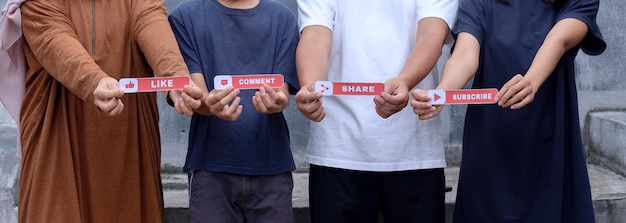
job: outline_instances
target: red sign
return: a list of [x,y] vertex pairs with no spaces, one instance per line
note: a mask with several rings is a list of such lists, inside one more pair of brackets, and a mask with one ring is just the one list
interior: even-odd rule
[[373,83],[351,82],[339,82],[319,81],[315,82],[315,90],[324,94],[322,95],[341,95],[364,96],[373,96],[380,95],[384,90],[384,83]]
[[282,74],[252,74],[250,75],[216,75],[214,79],[214,88],[220,90],[225,89],[230,86],[236,89],[257,89],[261,87],[266,84],[273,88],[278,88],[283,86],[284,82],[284,78]]
[[429,90],[428,94],[432,97],[431,104],[435,105],[446,104],[487,104],[496,103],[495,98],[498,92],[494,87],[493,89],[471,89],[449,90]]
[[161,77],[139,78],[123,78],[119,80],[119,88],[125,91],[125,93],[148,92],[156,91],[177,90],[182,89],[185,85],[189,85],[189,77],[185,76],[177,76],[173,77]]

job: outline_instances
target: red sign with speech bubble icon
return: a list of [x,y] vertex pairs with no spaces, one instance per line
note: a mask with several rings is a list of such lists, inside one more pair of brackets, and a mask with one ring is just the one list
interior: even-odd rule
[[257,89],[261,87],[266,84],[273,88],[278,88],[283,86],[284,82],[284,78],[282,74],[251,74],[247,75],[216,75],[214,78],[214,88],[220,90],[226,89],[227,87],[231,86],[236,89]]

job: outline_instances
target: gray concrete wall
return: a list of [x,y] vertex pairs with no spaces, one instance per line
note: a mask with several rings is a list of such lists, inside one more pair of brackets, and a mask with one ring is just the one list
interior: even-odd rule
[[0,106],[0,222],[17,222],[17,197],[18,181],[20,162],[16,155],[16,147],[17,137],[16,124],[4,107]]

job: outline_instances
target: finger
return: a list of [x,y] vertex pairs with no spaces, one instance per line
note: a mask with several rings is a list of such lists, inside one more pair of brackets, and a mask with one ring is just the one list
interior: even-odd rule
[[238,108],[239,104],[241,100],[241,98],[240,97],[236,97],[233,101],[231,105],[224,111],[224,113],[230,116],[231,116],[235,113]]
[[316,122],[320,122],[324,119],[326,114],[324,110],[322,109],[323,110],[319,110],[319,112],[315,113],[314,119],[311,119]]
[[238,98],[240,91],[239,89],[234,89],[232,90],[220,100],[220,103],[227,104],[228,104],[236,98]]
[[504,91],[501,91],[497,93],[501,95],[499,97],[497,94],[496,99],[498,101],[498,106],[503,106],[508,103],[509,103],[511,99],[517,92],[513,91],[512,88],[515,85],[504,87],[503,86]]
[[[274,99],[276,98],[280,98],[274,90],[268,87],[270,89],[264,88],[260,88],[263,90],[259,91],[260,99],[268,111],[271,111],[276,112],[280,106],[278,101]],[[272,97],[271,93],[274,93],[274,97]]]
[[182,100],[182,95],[181,95],[178,93],[172,93],[177,91],[172,91],[170,92],[172,95],[179,94],[178,96],[172,96],[172,99],[174,103],[174,107],[175,111],[179,114],[185,114],[185,112],[183,108],[184,107],[184,103]]
[[429,94],[425,91],[420,89],[416,89],[411,92],[413,99],[418,101],[425,102],[430,102],[432,99]]
[[[185,102],[184,97],[182,97],[178,99],[178,103],[182,112],[178,114],[184,114],[188,116],[192,116],[194,112],[194,110]],[[189,98],[189,96],[185,94],[184,95]]]
[[506,100],[505,94],[508,93],[509,89],[513,86],[519,82],[522,77],[520,74],[517,74],[504,84],[500,90],[496,95],[496,101],[498,101],[504,99]]
[[94,95],[96,98],[103,99],[107,99],[120,98],[124,95],[124,91],[120,89],[114,89],[112,90],[104,89],[101,88],[94,91]]
[[[207,100],[210,100],[208,102],[212,105],[218,103],[223,99],[229,95],[230,95],[236,90],[232,87],[229,87],[223,90],[215,90],[217,89],[212,90],[209,94],[211,97]],[[230,100],[225,100],[227,101],[224,105],[226,104],[234,98],[232,96]]]
[[235,107],[237,108],[235,112],[235,113],[231,115],[232,120],[230,121],[235,121],[239,118],[242,113],[243,107],[242,105],[239,105]]
[[394,106],[391,104],[387,101],[381,96],[375,96],[373,100],[375,104],[375,108],[379,110],[389,110]]
[[422,114],[418,115],[418,118],[421,120],[426,120],[431,118],[435,116],[431,113],[425,113],[427,114]]
[[203,97],[203,93],[201,89],[199,87],[195,86],[188,85],[183,88],[183,92],[187,94],[192,98],[197,99],[199,99]]
[[[379,97],[375,97],[373,102],[377,105],[376,106],[377,111],[381,117],[386,118],[397,112],[401,110],[406,106],[408,102],[408,98],[407,97],[405,101],[402,97],[387,95],[382,95]],[[399,98],[403,100],[399,101],[398,100]],[[393,96],[394,99],[390,100]]]
[[109,113],[116,108],[117,104],[119,103],[118,101],[119,99],[114,98],[112,99],[104,99],[96,100],[94,103],[100,110],[106,113]]
[[261,98],[261,93],[256,91],[255,96],[253,96],[253,104],[256,110],[264,114],[268,112],[268,110],[263,101]]
[[307,103],[302,103],[298,102],[297,101],[296,106],[301,113],[310,120],[318,122],[322,120],[325,116],[325,112],[323,108],[322,104],[320,100],[315,101]]
[[305,103],[318,100],[322,98],[322,96],[323,96],[321,92],[310,92],[302,91],[302,90],[298,92],[295,97],[296,101]]
[[508,107],[515,103],[517,103],[523,99],[529,92],[524,90],[526,89],[522,82],[518,82],[518,84],[516,84],[510,87],[508,91],[503,96],[502,100],[499,102],[500,106],[504,107]]
[[106,113],[106,114],[110,116],[114,116],[118,115],[122,113],[125,107],[125,106],[121,100],[122,99],[119,99],[115,100],[115,107],[110,111]]
[[380,116],[384,118],[386,118],[390,116],[391,114],[390,109],[386,107],[391,105],[389,105],[383,102],[380,102],[380,100],[376,100],[375,98],[375,105],[376,103],[375,109],[376,113]]
[[436,109],[434,106],[427,102],[423,102],[415,100],[412,100],[410,103],[413,108],[414,112],[415,113],[419,115],[434,111]]
[[313,112],[308,114],[306,117],[313,121],[318,122],[322,121],[324,118],[326,114],[324,109],[321,107],[317,108],[319,109],[313,111]]
[[386,103],[385,100],[381,97],[383,96],[378,95],[380,96],[375,96],[373,99],[374,102],[376,106],[381,106],[385,104]]
[[184,114],[184,113],[181,107],[181,103],[180,98],[176,98],[172,100],[174,101],[174,107],[176,112],[179,114]]
[[310,114],[314,112],[320,108],[321,106],[321,105],[320,101],[314,101],[305,103],[298,102],[297,101],[296,106],[300,111],[301,113],[306,114]]
[[212,91],[210,93],[200,100],[203,100],[205,105],[208,107],[210,107],[219,102],[221,98],[218,98],[216,95],[216,93]]
[[502,106],[504,107],[508,107],[517,104],[522,105],[517,107],[522,107],[531,102],[532,100],[532,96],[530,96],[532,92],[532,91],[528,86],[527,88],[521,89],[517,94],[510,98],[508,102]]
[[407,93],[405,92],[399,92],[396,95],[382,94],[381,97],[385,104],[381,104],[380,108],[386,111],[385,113],[390,115],[397,112],[401,110],[405,107],[407,106],[409,98]]
[[521,101],[515,104],[511,105],[510,109],[519,109],[529,104],[534,100],[534,96],[533,96],[529,94],[528,96],[524,97],[525,98]]
[[[209,94],[205,100],[205,102],[211,111],[211,112],[215,114],[219,113],[228,107],[228,106],[234,99],[239,94],[239,90],[233,90],[232,87],[229,87],[229,91],[221,92],[223,91],[215,90],[213,91],[209,93]],[[227,95],[226,92],[230,92]]]
[[390,114],[386,113],[386,112],[379,109],[376,109],[377,114],[381,117],[385,119],[391,116]]
[[[189,109],[193,110],[198,109],[201,105],[201,99],[191,96],[186,93],[185,93],[181,95],[181,97],[185,103],[185,105],[187,105]],[[201,96],[200,98],[202,98]]]
[[229,107],[228,111],[231,111],[229,112],[224,114],[224,119],[230,121],[236,121],[240,116],[242,112],[243,108],[243,106],[237,104],[236,106],[234,105]]
[[284,94],[284,92],[279,88],[270,88],[269,86],[265,86],[265,91],[269,96],[274,103],[275,104],[281,106],[288,102],[288,96]]
[[440,113],[443,108],[443,106],[441,105],[437,106],[433,106],[436,108],[433,111],[425,113],[426,114],[420,115],[419,114],[419,119],[421,120],[425,120],[430,119],[434,117]]

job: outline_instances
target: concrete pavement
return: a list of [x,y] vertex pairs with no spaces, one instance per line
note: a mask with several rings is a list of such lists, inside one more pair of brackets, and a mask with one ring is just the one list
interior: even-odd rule
[[[626,222],[626,178],[616,174],[608,170],[593,164],[589,164],[588,168],[597,223],[622,223]],[[187,211],[188,206],[187,183],[186,175],[180,174],[163,174],[163,178],[165,207],[165,223],[184,223],[189,222]],[[294,218],[296,223],[309,223],[308,202],[308,172],[294,172],[294,179],[293,201],[294,213]],[[451,222],[455,199],[458,180],[459,167],[450,167],[445,169],[447,185],[452,186],[453,190],[446,193],[446,214],[447,222]]]

